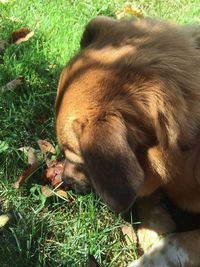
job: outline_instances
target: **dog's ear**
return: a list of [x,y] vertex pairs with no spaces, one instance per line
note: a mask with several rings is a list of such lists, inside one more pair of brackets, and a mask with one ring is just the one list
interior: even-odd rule
[[103,16],[97,16],[97,17],[91,20],[86,27],[84,32],[80,43],[82,49],[86,47],[95,41],[100,35],[104,34],[104,32],[108,31],[117,21],[114,19],[109,17]]
[[110,207],[116,212],[123,213],[129,210],[133,204],[144,181],[144,174],[139,164],[135,155],[128,144],[127,137],[127,131],[122,119],[114,115],[107,115],[95,121],[87,124],[84,128],[80,137],[80,145],[81,151],[89,176],[90,181],[95,190]]
[[[165,103],[164,105],[160,105],[160,106],[164,106],[164,110],[160,109],[159,105],[158,105],[155,117],[154,118],[154,125],[157,138],[159,143],[163,149],[164,150],[168,149],[170,147],[174,147],[178,146],[179,147],[181,151],[188,150],[192,143],[192,138],[193,140],[191,129],[189,129],[187,121],[187,112],[184,112],[184,105],[183,105],[179,103],[177,97],[176,99],[176,103]],[[181,114],[177,114],[177,110],[180,110],[176,107],[178,106],[182,107],[179,109],[182,110]]]
[[169,123],[168,119],[165,115],[165,114],[159,111],[158,111],[156,115],[155,124],[155,129],[157,138],[159,143],[164,150],[166,150],[169,146],[169,141],[170,143],[169,136]]

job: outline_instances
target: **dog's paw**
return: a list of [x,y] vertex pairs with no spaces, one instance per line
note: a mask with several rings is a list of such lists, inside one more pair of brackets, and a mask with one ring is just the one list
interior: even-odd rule
[[159,242],[161,238],[160,238],[159,234],[152,230],[144,228],[140,228],[139,230],[138,228],[137,234],[139,245],[146,254],[153,246],[155,246]]
[[181,248],[173,237],[173,235],[171,235],[163,239],[147,253],[145,254],[139,259],[129,264],[128,267],[177,267],[181,266],[184,267],[188,267],[189,260],[188,256],[182,248],[181,250]]

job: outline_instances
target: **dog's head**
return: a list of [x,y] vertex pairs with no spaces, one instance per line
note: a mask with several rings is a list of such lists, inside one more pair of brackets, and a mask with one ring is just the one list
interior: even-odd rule
[[[182,108],[182,114],[176,118],[176,111],[178,107],[184,107],[184,100],[182,96],[176,98],[171,95],[176,95],[179,89],[166,79],[158,77],[156,73],[160,71],[162,77],[163,65],[170,64],[170,51],[164,42],[163,47],[166,51],[165,57],[169,62],[162,64],[158,62],[154,53],[160,49],[163,56],[162,42],[159,48],[156,43],[152,50],[154,36],[149,40],[147,24],[136,26],[131,22],[125,22],[121,23],[110,18],[98,17],[87,26],[82,39],[80,53],[72,59],[62,72],[59,83],[56,101],[56,125],[58,141],[65,154],[66,159],[63,179],[67,184],[80,191],[87,192],[90,184],[109,206],[117,212],[125,212],[130,208],[146,182],[145,173],[149,167],[144,162],[144,156],[150,147],[158,145],[164,150],[172,144],[177,144],[179,136],[184,132],[182,126],[186,128],[186,109]],[[143,54],[138,50],[138,45],[147,50],[148,55]],[[163,30],[158,27],[158,41],[165,40],[159,36]],[[154,189],[160,184],[155,182]],[[170,68],[172,75],[177,75]],[[146,49],[149,43],[150,51]],[[135,26],[135,32],[131,31]]]
[[[57,132],[58,140],[65,154],[65,167],[63,177],[64,182],[70,187],[82,192],[87,192],[90,186],[98,193],[111,208],[117,212],[125,212],[132,206],[144,181],[144,174],[136,157],[129,144],[127,127],[120,113],[111,110],[101,109],[90,109],[89,100],[87,104],[88,108],[82,107],[87,103],[87,98],[84,103],[84,97],[80,96],[75,100],[76,104],[74,102],[70,103],[66,100],[65,105],[69,107],[69,113],[63,112],[61,106],[57,120]],[[87,113],[87,118],[84,117]],[[73,114],[73,108],[75,109]]]

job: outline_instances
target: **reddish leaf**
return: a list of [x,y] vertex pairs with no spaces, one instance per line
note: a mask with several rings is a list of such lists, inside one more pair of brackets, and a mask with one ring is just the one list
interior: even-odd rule
[[23,147],[18,150],[20,150],[27,154],[28,160],[28,164],[29,164],[23,173],[20,175],[15,183],[14,187],[17,188],[19,188],[23,183],[26,179],[27,178],[37,169],[38,165],[37,159],[35,151],[32,147]]
[[20,175],[14,185],[15,189],[16,188],[22,187],[21,186],[26,179],[27,178],[37,169],[38,165],[36,162],[35,164],[31,165],[29,165],[25,171],[24,171],[22,175]]
[[12,42],[16,44],[20,44],[21,43],[29,40],[34,34],[34,32],[29,30],[30,29],[24,28],[22,28],[13,32],[12,33]]

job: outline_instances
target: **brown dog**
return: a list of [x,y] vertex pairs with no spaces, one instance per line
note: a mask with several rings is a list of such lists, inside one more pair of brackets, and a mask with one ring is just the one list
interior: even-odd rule
[[[199,44],[200,30],[198,26],[180,26],[148,19],[118,21],[105,17],[97,17],[88,24],[82,38],[80,51],[68,64],[64,69],[61,75],[58,87],[56,102],[56,125],[58,141],[66,156],[64,176],[64,181],[76,189],[87,192],[89,183],[108,205],[117,212],[122,213],[130,209],[136,199],[141,199],[154,193],[158,188],[162,188],[173,202],[182,209],[196,213],[200,213],[200,146],[199,138],[200,130],[200,57]],[[200,266],[200,229],[194,231],[170,235],[138,261],[134,262],[129,266],[151,266],[155,267],[174,266],[182,266],[187,267]]]

